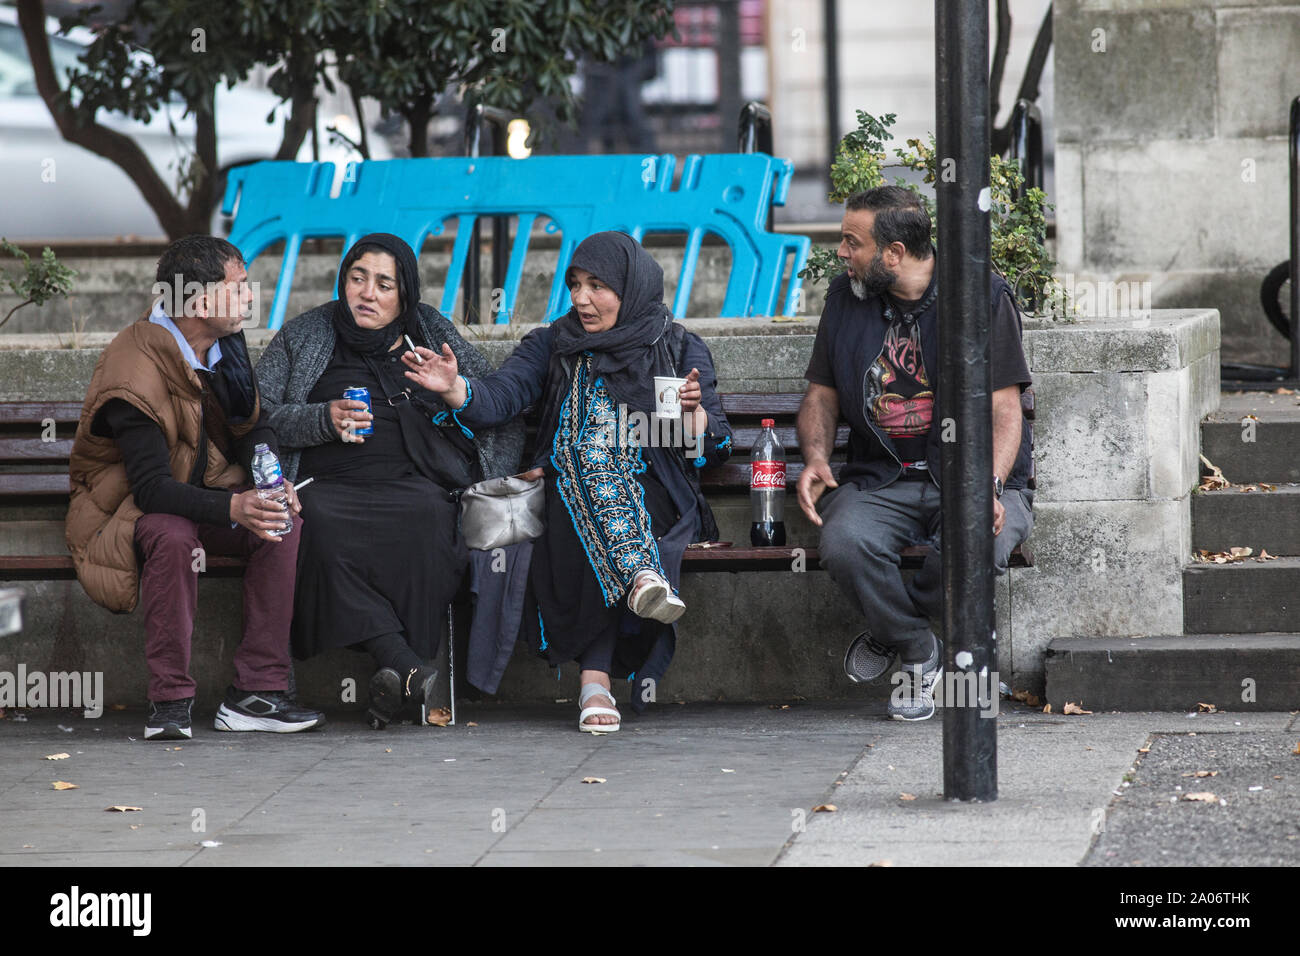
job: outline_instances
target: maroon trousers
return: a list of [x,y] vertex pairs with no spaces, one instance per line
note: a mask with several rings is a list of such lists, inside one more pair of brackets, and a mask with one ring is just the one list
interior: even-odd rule
[[235,687],[245,691],[286,691],[290,669],[289,638],[294,599],[295,574],[301,519],[296,515],[292,531],[274,543],[258,537],[247,529],[202,525],[177,515],[154,513],[138,518],[134,540],[142,561],[141,596],[146,625],[146,656],[150,673],[148,696],[151,701],[168,701],[195,696],[196,683],[189,675],[192,633],[197,603],[197,585],[202,559],[215,555],[242,557],[248,563],[243,580],[243,637],[234,657]]

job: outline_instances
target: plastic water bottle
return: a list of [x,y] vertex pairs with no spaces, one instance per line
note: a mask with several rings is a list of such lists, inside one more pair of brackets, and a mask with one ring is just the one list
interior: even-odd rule
[[284,507],[285,527],[281,530],[270,530],[269,533],[275,536],[282,536],[292,530],[292,513],[288,506],[288,498],[279,460],[266,443],[257,443],[252,462],[253,479],[259,498],[275,502]]
[[787,540],[783,518],[786,484],[785,451],[774,432],[774,419],[762,419],[761,423],[763,430],[753,447],[751,457],[751,481],[750,490],[752,515],[751,542],[753,546],[783,546]]

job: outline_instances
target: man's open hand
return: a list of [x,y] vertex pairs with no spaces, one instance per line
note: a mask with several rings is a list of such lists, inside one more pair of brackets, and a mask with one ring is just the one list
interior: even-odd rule
[[807,463],[801,473],[796,486],[798,502],[802,511],[815,526],[821,527],[823,522],[816,510],[816,503],[827,489],[838,487],[829,463],[821,461]]

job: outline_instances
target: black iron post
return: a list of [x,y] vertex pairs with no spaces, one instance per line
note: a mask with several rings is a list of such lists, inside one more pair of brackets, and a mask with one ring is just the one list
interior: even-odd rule
[[[481,156],[482,129],[485,122],[491,125],[491,149],[489,155],[498,156],[505,155],[507,126],[514,115],[502,109],[475,103],[467,112],[465,131],[465,154],[468,158]],[[476,219],[472,228],[470,250],[467,256],[462,279],[463,321],[467,324],[478,324],[481,314],[479,249],[481,240],[480,222]],[[504,287],[508,258],[507,246],[509,242],[507,217],[493,216],[492,221],[492,272],[494,289]]]
[[[936,60],[938,270],[940,351],[938,427],[942,438],[943,623],[946,640],[943,683],[944,791],[947,800],[996,800],[996,720],[986,717],[999,692],[994,637],[992,498],[992,419],[989,356],[990,304],[990,230],[988,208],[990,129],[988,79],[988,0],[935,0]],[[988,701],[971,700],[966,674],[976,674],[975,685]]]
[[1293,381],[1300,377],[1300,97],[1296,97],[1291,104],[1289,128],[1290,192],[1290,220],[1289,225],[1290,247],[1290,366],[1287,378]]
[[1026,99],[1020,99],[1014,105],[1011,120],[1011,158],[1019,162],[1024,181],[1017,193],[1017,199],[1030,188],[1043,188],[1044,179],[1041,112],[1037,105]]
[[[773,142],[771,124],[771,113],[765,105],[756,101],[748,101],[740,112],[738,135],[738,152],[745,153],[762,152],[773,156]],[[773,225],[773,207],[769,199],[766,222],[766,230],[771,233]]]
[[719,95],[718,110],[721,139],[718,147],[721,152],[728,148],[725,117],[738,115],[742,101],[741,76],[739,0],[724,0],[716,4],[719,19],[718,24],[717,42]]
[[839,117],[840,101],[839,90],[837,0],[823,0],[824,47],[826,88],[827,129],[829,150],[827,164],[827,170],[834,161],[840,140],[839,129]]

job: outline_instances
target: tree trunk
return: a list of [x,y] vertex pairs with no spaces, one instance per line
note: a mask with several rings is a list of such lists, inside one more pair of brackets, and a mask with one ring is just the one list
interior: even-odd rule
[[275,156],[275,160],[294,160],[306,137],[315,125],[317,104],[315,94],[316,62],[316,48],[298,36],[292,41],[288,66],[291,76],[291,112],[286,122],[282,142]]
[[410,133],[409,149],[412,157],[417,158],[428,157],[428,127],[431,116],[431,99],[426,96],[402,113],[408,122]]
[[172,193],[138,144],[129,137],[100,125],[91,119],[81,123],[72,106],[60,107],[58,100],[60,91],[45,30],[45,16],[42,0],[17,0],[18,18],[32,65],[37,89],[64,140],[80,146],[112,162],[124,171],[137,187],[169,237],[175,239],[192,231],[189,214]]

